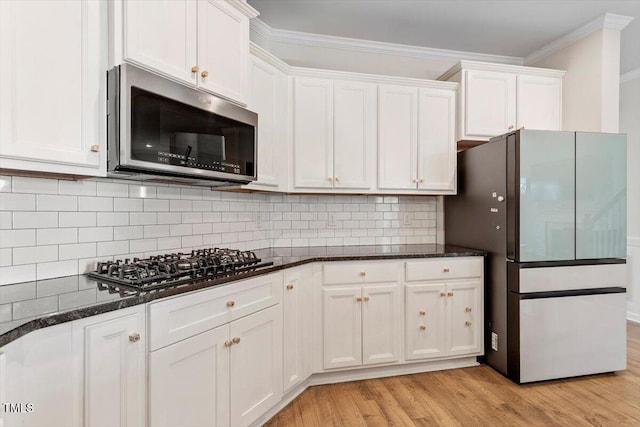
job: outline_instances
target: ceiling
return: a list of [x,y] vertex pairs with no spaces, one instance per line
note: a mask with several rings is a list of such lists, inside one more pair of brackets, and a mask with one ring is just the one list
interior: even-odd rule
[[565,34],[607,13],[629,16],[635,18],[621,33],[621,74],[640,67],[640,0],[390,0],[248,0],[250,4],[260,12],[260,19],[274,29],[294,31],[441,49],[508,56],[525,57]]

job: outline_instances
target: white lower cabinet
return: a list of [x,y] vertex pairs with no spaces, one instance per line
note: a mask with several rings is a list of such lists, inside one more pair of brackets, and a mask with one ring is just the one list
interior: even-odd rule
[[82,330],[85,344],[84,359],[84,425],[94,427],[128,427],[145,425],[145,366],[146,342],[144,338],[144,313],[142,307],[138,307],[130,313],[116,318],[110,318],[98,323],[87,323],[100,318],[89,318],[86,324],[74,325]]
[[483,354],[483,300],[482,257],[468,259],[450,260],[439,260],[407,262],[406,271],[405,299],[406,303],[405,316],[405,344],[406,360],[413,360],[459,356],[478,355]]
[[356,285],[341,287],[324,287],[322,291],[323,297],[323,334],[324,368],[328,369],[396,362],[400,359],[400,355],[401,313],[398,283],[384,283],[364,286]]
[[312,271],[311,266],[284,272],[282,308],[283,312],[283,391],[286,392],[306,379],[311,373],[312,347]]
[[150,353],[149,358],[149,426],[160,426],[173,427],[222,426],[229,425],[229,349],[224,344],[229,338],[229,325],[224,325]]

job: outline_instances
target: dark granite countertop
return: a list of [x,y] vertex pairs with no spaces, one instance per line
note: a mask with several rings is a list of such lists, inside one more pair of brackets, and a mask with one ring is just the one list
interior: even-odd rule
[[239,280],[313,262],[445,257],[484,256],[485,252],[471,249],[431,244],[395,245],[270,248],[255,250],[256,255],[264,261],[273,262],[272,266],[231,278],[202,281],[198,281],[172,288],[139,295],[114,293],[98,289],[97,283],[83,275],[72,276],[0,286],[0,347],[34,330],[149,302],[158,299],[229,283]]

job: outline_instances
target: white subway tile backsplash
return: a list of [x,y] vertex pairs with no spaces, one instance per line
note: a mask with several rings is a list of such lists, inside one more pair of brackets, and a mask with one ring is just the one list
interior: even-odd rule
[[129,225],[129,213],[123,212],[97,212],[97,226],[122,226]]
[[37,197],[37,211],[78,211],[78,196],[62,196],[56,195],[38,194]]
[[54,179],[37,178],[14,176],[12,180],[12,193],[26,193],[49,194],[58,194],[58,180]]
[[77,243],[78,239],[78,228],[51,228],[49,229],[38,229],[36,236],[37,237],[36,241],[38,246],[43,245],[59,244],[70,243]]
[[36,199],[35,195],[31,194],[0,193],[0,210],[5,211],[32,211],[36,209]]
[[122,212],[139,212],[143,211],[143,199],[119,198],[113,198],[113,211]]
[[130,240],[130,250],[132,253],[141,252],[148,252],[157,250],[157,240],[153,238],[152,239]]
[[0,249],[0,267],[4,267],[13,265],[12,264],[12,253],[13,249],[11,248],[2,248],[4,249]]
[[[36,264],[28,264],[30,265],[25,265],[6,267],[0,267],[0,286],[5,287],[2,285],[25,282],[28,282],[36,280]],[[2,302],[10,302],[8,299],[2,298]],[[0,295],[2,295],[1,291]]]
[[97,191],[96,195],[100,197],[112,197],[125,198],[129,197],[129,186],[126,184],[113,183],[105,182],[97,182]]
[[13,249],[12,264],[17,265],[30,264],[43,262],[58,261],[58,245],[46,245],[48,246],[43,246],[21,247]]
[[78,242],[84,242],[113,241],[113,227],[88,227],[86,228],[78,228]]
[[65,260],[67,261],[62,261],[42,263],[36,265],[37,269],[36,274],[36,279],[39,280],[65,276],[74,275],[78,273],[78,267],[77,260]]
[[58,212],[13,212],[13,229],[49,228],[58,227]]
[[130,225],[152,225],[157,224],[157,214],[154,212],[150,212],[146,213],[129,213],[129,221]]
[[10,176],[4,175],[0,175],[0,192],[6,192],[10,193],[12,190],[12,177]]
[[78,199],[78,211],[94,211],[98,212],[113,211],[114,199],[109,197],[90,197],[80,196]]
[[272,246],[342,245],[351,244],[434,243],[436,234],[436,197],[325,195],[297,195],[233,193],[176,185],[152,185],[135,181],[92,179],[78,181],[0,176],[6,186],[0,190],[0,230],[0,268],[17,268],[9,271],[9,284],[17,277],[49,277],[54,274],[73,274],[94,269],[96,261],[154,254],[158,252],[184,251],[203,246],[225,246],[249,249]]
[[113,227],[114,233],[114,240],[122,240],[141,239],[143,236],[143,226],[123,226],[119,227]]
[[64,180],[59,180],[58,187],[58,194],[65,195],[96,196],[96,182],[89,180],[70,181]]
[[169,212],[169,200],[155,199],[144,199],[144,203],[143,208],[144,211],[157,212]]
[[58,227],[62,228],[71,227],[96,227],[96,212],[59,212],[58,215]]
[[156,191],[157,187],[153,186],[133,184],[129,184],[129,198],[156,198]]
[[170,225],[145,225],[144,228],[143,235],[145,239],[149,238],[168,237],[170,236]]
[[68,244],[59,246],[59,260],[75,260],[80,258],[89,257],[96,257],[96,243],[80,243],[78,244]]
[[0,212],[0,230],[7,229],[11,229],[12,227],[12,216],[13,212],[9,211],[5,211],[7,212]]
[[157,190],[157,198],[160,199],[180,199],[181,197],[181,189],[176,187],[158,187]]
[[193,200],[201,200],[203,196],[203,192],[202,189],[196,188],[182,188],[181,191],[181,197],[182,199]]
[[121,240],[123,241],[99,242],[97,244],[96,254],[98,257],[103,256],[125,254],[129,253],[129,240]]
[[19,247],[32,246],[36,245],[36,230],[30,229],[26,230],[0,230],[0,248],[6,248]]

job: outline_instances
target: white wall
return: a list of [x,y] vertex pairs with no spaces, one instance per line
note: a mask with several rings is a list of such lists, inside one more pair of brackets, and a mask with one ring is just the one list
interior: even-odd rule
[[619,76],[620,34],[619,30],[603,29],[593,33],[531,65],[538,67],[567,70],[563,82],[563,130],[573,131],[618,132],[619,121],[618,116]]
[[[96,261],[140,257],[161,253],[184,251],[202,247],[228,247],[246,250],[275,246],[310,246],[436,243],[436,197],[422,196],[371,196],[329,195],[325,196],[214,192],[208,188],[157,184],[148,186],[140,182],[110,179],[92,179],[77,181],[11,176],[0,176],[0,286],[9,284],[77,274],[94,269]],[[328,224],[328,212],[335,212],[336,226]],[[404,224],[405,215],[409,216],[409,224]]]
[[620,83],[620,132],[627,134],[627,150],[628,198],[627,202],[628,216],[628,252],[629,282],[627,298],[627,311],[629,319],[640,322],[640,72],[636,72],[634,79]]

